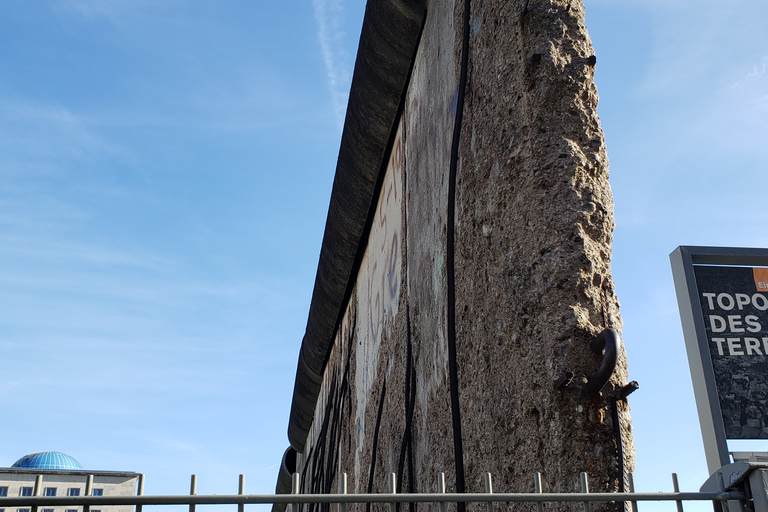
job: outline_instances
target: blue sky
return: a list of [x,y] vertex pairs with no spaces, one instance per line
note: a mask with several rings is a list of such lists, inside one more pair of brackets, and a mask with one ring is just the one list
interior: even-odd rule
[[[768,5],[755,1],[627,1],[591,0],[587,2],[587,23],[597,55],[596,79],[600,95],[599,111],[607,143],[616,216],[613,269],[625,327],[623,337],[629,358],[631,378],[638,380],[642,388],[630,397],[637,453],[636,487],[648,491],[671,490],[671,472],[678,472],[682,489],[695,490],[708,477],[669,263],[668,254],[678,245],[768,247],[768,212],[757,199],[768,183],[768,157],[765,152],[768,135],[768,34],[763,23],[768,17]],[[768,451],[767,443],[740,443],[731,448]]]
[[[48,449],[67,451],[88,468],[132,470],[147,473],[146,493],[187,493],[190,472],[199,474],[199,493],[235,492],[238,473],[246,473],[246,492],[272,492],[283,449],[298,348],[305,326],[364,4],[358,0],[251,2],[104,0],[5,1],[0,4],[0,391],[4,397],[0,466],[7,466],[26,453]],[[768,247],[768,214],[763,204],[766,185],[768,126],[768,6],[756,0],[723,3],[707,0],[587,0],[587,24],[596,49],[599,110],[606,136],[617,213],[613,268],[622,310],[631,377],[642,386],[631,398],[638,455],[637,487],[645,491],[671,490],[670,472],[679,472],[683,489],[696,490],[707,476],[668,259],[677,244]]]

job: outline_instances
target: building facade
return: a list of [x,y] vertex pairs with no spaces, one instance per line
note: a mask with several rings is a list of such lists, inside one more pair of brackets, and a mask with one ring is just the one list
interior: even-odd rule
[[[21,458],[9,468],[0,468],[0,498],[5,497],[46,496],[50,497],[109,496],[134,496],[136,492],[139,474],[134,472],[85,470],[72,456],[59,452],[48,451],[30,454]],[[133,506],[105,506],[103,507],[91,507],[90,512],[132,512]],[[83,506],[59,506],[48,508],[41,508],[38,512],[82,512]],[[31,508],[17,507],[7,509],[0,506],[0,512],[31,512]]]

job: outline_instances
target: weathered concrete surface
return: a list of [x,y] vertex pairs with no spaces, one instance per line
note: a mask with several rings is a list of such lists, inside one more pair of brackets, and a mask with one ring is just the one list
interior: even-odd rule
[[[578,377],[591,377],[601,360],[588,349],[591,338],[607,326],[622,330],[610,269],[613,205],[608,179],[608,161],[597,113],[597,92],[593,82],[595,59],[584,21],[584,9],[580,2],[479,0],[472,1],[472,29],[469,80],[457,185],[456,260],[458,364],[468,490],[482,490],[482,470],[495,473],[499,488],[520,492],[532,490],[531,471],[542,471],[545,490],[578,491],[579,471],[589,471],[592,489],[611,490],[618,488],[617,452],[609,402],[613,387],[627,382],[626,356],[621,348],[618,368],[602,398],[587,398],[552,389],[553,383],[563,371],[574,371]],[[627,407],[619,402],[625,471],[633,466],[633,451]]]
[[[627,403],[617,401],[618,425],[614,425],[612,406],[616,389],[627,382],[626,355],[620,347],[618,368],[600,397],[580,392],[579,388],[597,369],[602,358],[589,350],[590,339],[606,327],[622,329],[610,271],[610,248],[613,217],[606,151],[596,111],[597,95],[593,82],[595,61],[580,2],[529,0],[471,0],[467,83],[456,180],[454,245],[447,244],[452,133],[459,103],[463,1],[428,1],[427,16],[386,167],[361,260],[339,323],[335,327],[318,392],[306,439],[292,438],[305,492],[335,492],[338,472],[349,472],[349,492],[387,492],[387,473],[397,472],[399,489],[414,492],[435,491],[438,472],[445,472],[449,492],[460,487],[455,452],[464,460],[466,491],[483,491],[483,472],[493,472],[496,492],[533,491],[532,471],[541,471],[545,491],[579,491],[579,472],[588,471],[592,491],[617,490],[635,461]],[[448,294],[451,273],[455,278],[456,360],[449,355]],[[566,370],[576,375],[574,388],[555,390],[554,381]],[[455,364],[458,380],[458,403],[450,397],[450,369]],[[453,270],[447,267],[451,250],[456,258]],[[582,507],[575,504],[557,506],[565,511]],[[618,505],[595,505],[595,509],[611,509]]]

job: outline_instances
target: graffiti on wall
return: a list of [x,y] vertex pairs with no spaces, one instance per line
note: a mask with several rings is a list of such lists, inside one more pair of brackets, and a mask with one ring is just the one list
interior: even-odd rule
[[[348,437],[348,412],[351,408],[350,389],[351,355],[353,351],[356,328],[356,316],[354,308],[348,308],[336,336],[336,351],[330,360],[323,379],[321,394],[324,400],[318,402],[315,412],[313,429],[319,429],[309,445],[306,453],[307,461],[303,473],[301,493],[326,494],[333,492],[331,485],[340,470],[338,465],[343,438]],[[329,512],[328,504],[308,504],[308,512]]]
[[358,276],[357,287],[357,309],[360,316],[357,323],[357,330],[355,386],[357,403],[356,426],[358,447],[355,458],[355,469],[358,474],[360,450],[365,436],[365,417],[366,401],[377,374],[380,344],[384,333],[389,333],[398,309],[402,267],[401,246],[403,185],[402,180],[403,166],[402,131],[400,126],[394,141],[366,249]]
[[[428,71],[417,67],[409,91],[405,113],[407,137],[405,147],[408,164],[408,176],[418,176],[407,180],[408,191],[407,212],[409,226],[419,226],[410,233],[418,232],[418,237],[410,238],[408,247],[409,297],[417,298],[419,307],[415,319],[421,332],[430,334],[432,342],[418,345],[418,359],[424,364],[428,362],[430,368],[420,368],[419,400],[423,405],[447,378],[448,366],[448,355],[445,326],[446,316],[445,230],[447,210],[446,205],[448,186],[447,178],[450,165],[452,136],[458,100],[458,88],[448,83],[433,84],[423,81],[422,77]],[[427,418],[422,417],[422,427],[426,428]]]

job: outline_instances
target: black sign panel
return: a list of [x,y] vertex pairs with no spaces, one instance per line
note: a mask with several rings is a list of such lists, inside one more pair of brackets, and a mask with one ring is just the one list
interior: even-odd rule
[[693,265],[693,269],[708,343],[726,438],[731,439],[768,439],[768,343],[768,268],[758,267]]

